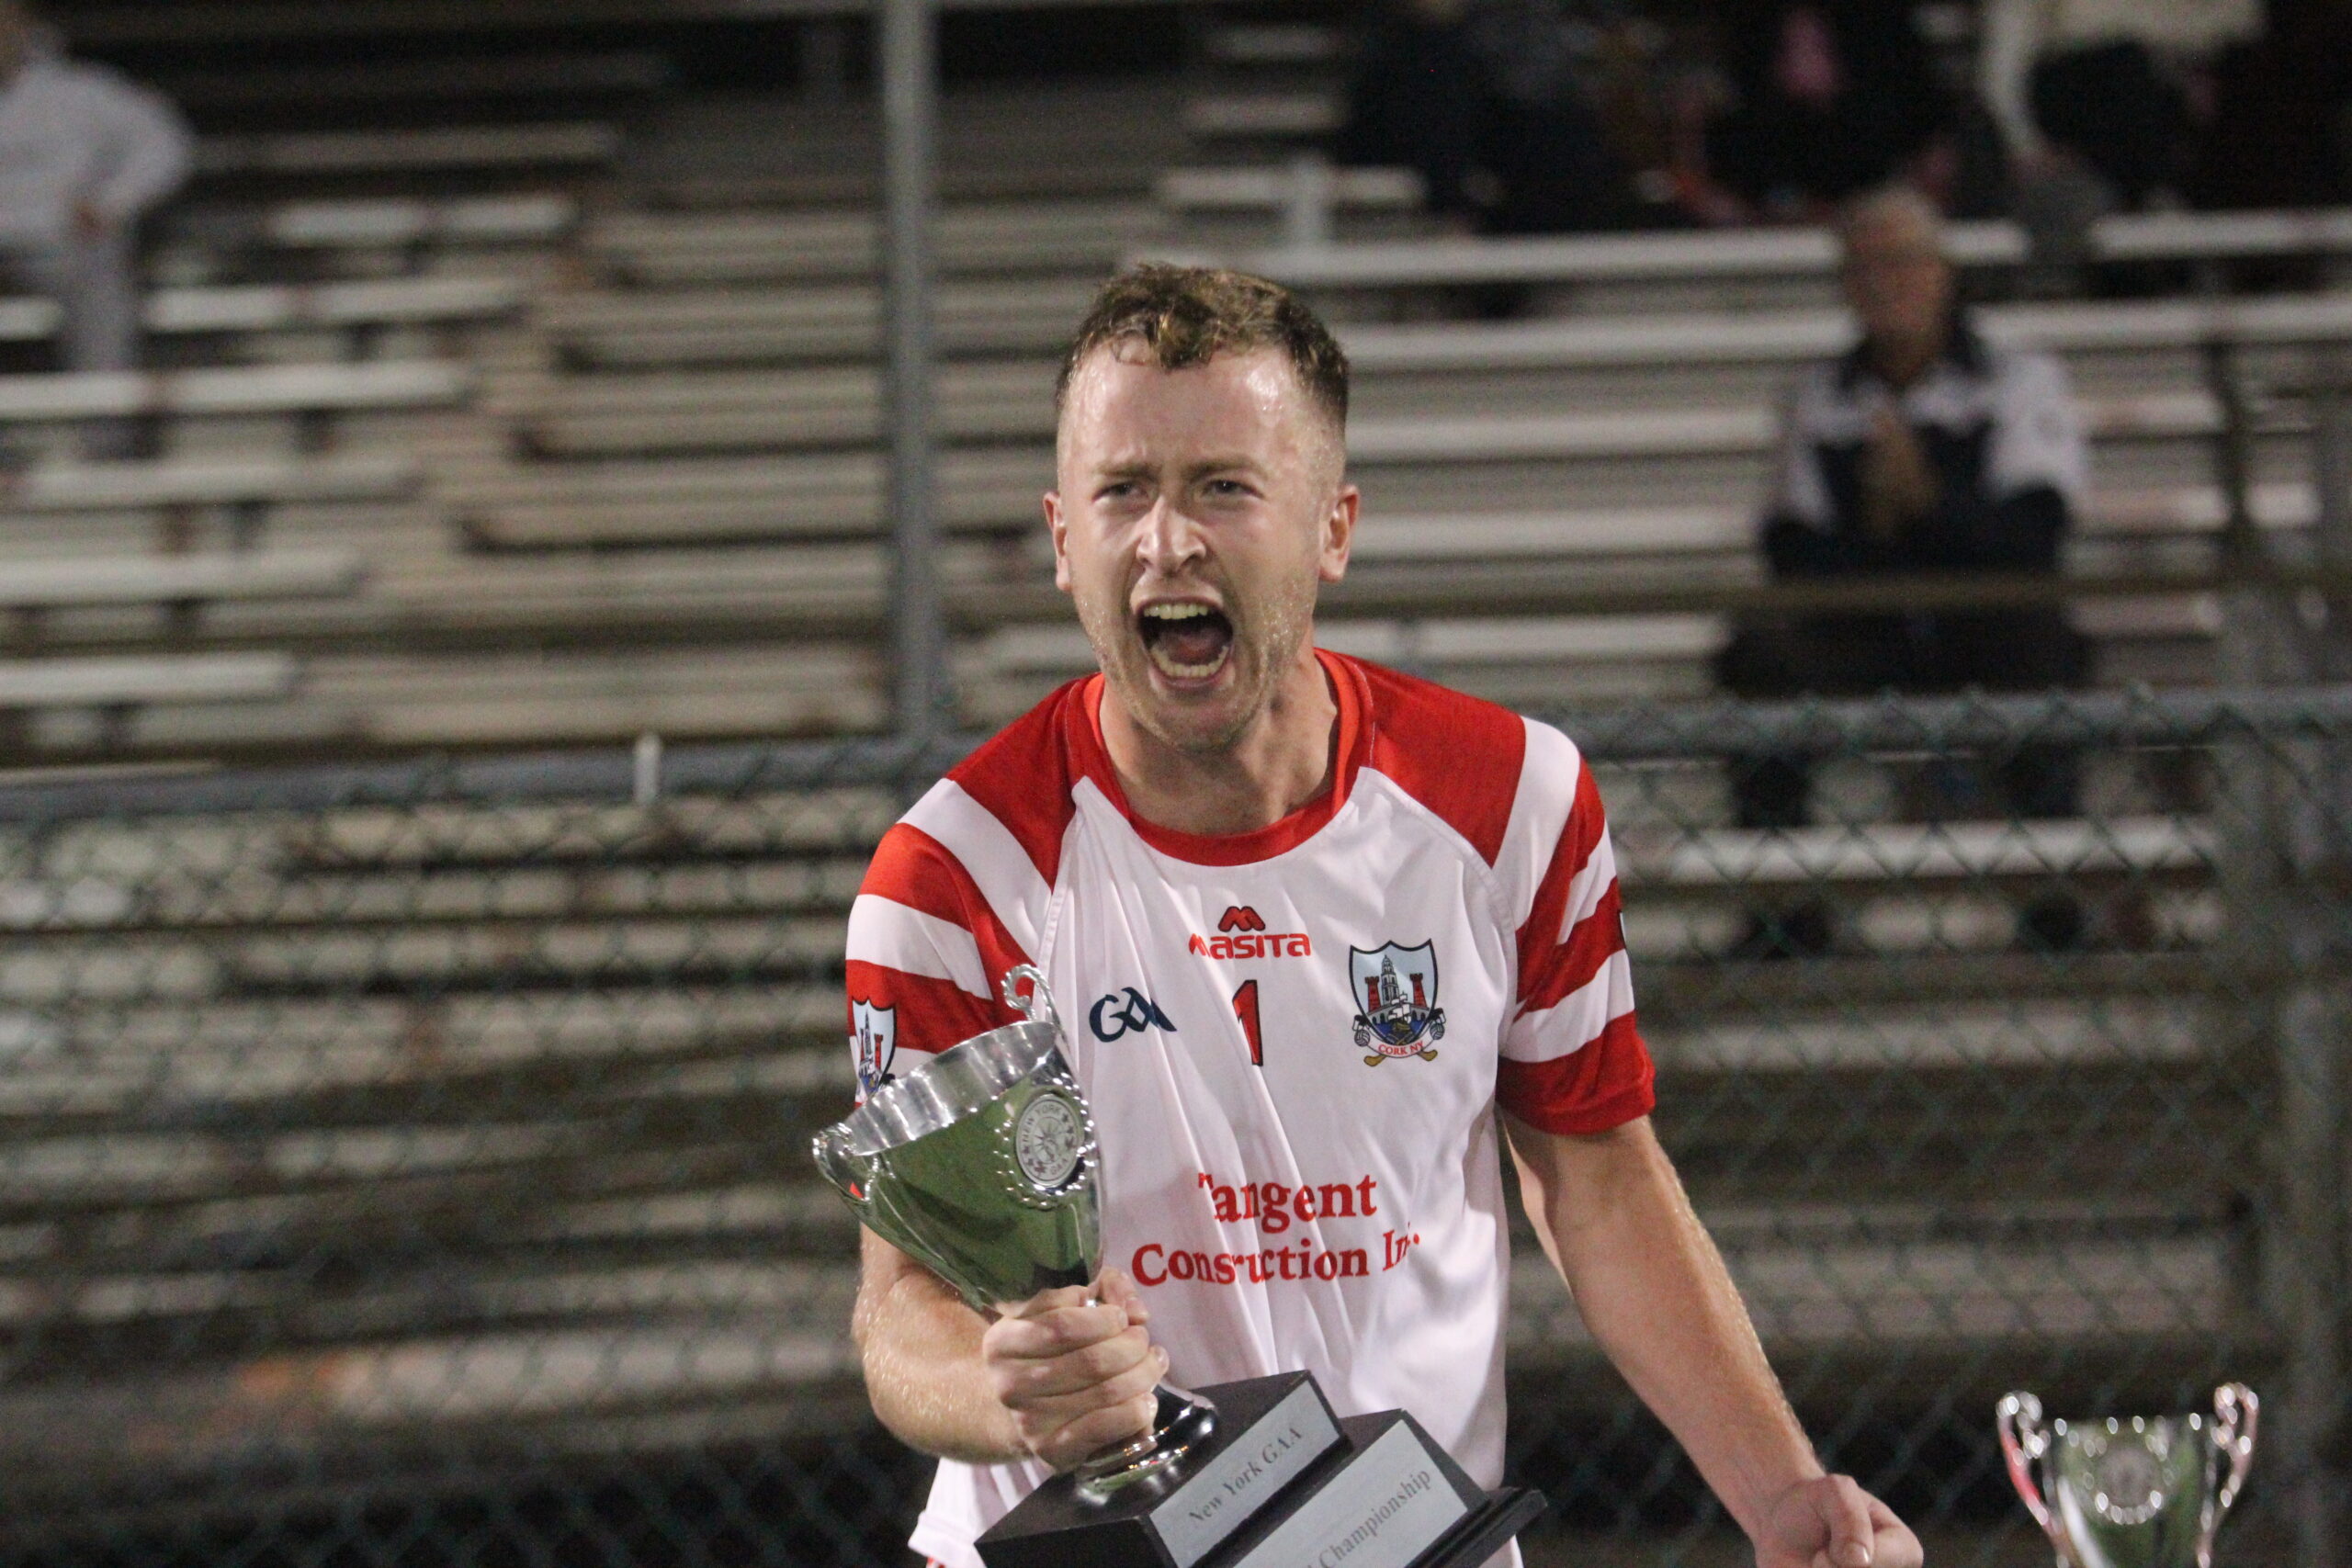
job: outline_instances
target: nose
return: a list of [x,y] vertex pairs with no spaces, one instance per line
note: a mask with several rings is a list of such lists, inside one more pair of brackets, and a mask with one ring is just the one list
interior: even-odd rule
[[1153,573],[1165,576],[1178,575],[1186,566],[1204,558],[1206,552],[1205,536],[1198,522],[1164,493],[1143,521],[1136,551],[1140,564]]

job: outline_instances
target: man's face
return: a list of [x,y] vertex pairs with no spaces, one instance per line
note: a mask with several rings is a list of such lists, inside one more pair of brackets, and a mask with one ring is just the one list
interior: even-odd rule
[[1932,233],[1917,224],[1895,218],[1863,222],[1847,232],[1842,276],[1847,297],[1867,335],[1879,340],[1910,343],[1932,340],[1945,331],[1952,299],[1953,275]]
[[1232,747],[1267,706],[1282,677],[1304,658],[1318,584],[1342,576],[1357,509],[1356,491],[1344,484],[1338,435],[1312,405],[1286,358],[1272,349],[1215,355],[1206,365],[1170,372],[1130,358],[1116,344],[1092,353],[1070,379],[1059,429],[1057,491],[1045,498],[1060,588],[1070,594],[1112,692],[1148,735],[1185,751],[1206,752]]

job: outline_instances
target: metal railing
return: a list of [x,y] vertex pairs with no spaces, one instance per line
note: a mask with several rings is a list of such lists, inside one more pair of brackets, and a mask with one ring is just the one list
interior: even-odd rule
[[[285,771],[0,790],[0,1561],[893,1562],[928,1470],[872,1425],[846,1337],[854,1231],[806,1162],[806,1140],[850,1095],[839,976],[843,915],[876,836],[968,737]],[[1596,761],[1615,825],[1644,1027],[1662,1074],[1658,1122],[1824,1452],[1897,1502],[1947,1562],[2039,1561],[1992,1444],[1992,1401],[2024,1386],[2059,1413],[2174,1411],[2241,1377],[2271,1402],[2253,1489],[2223,1536],[2222,1561],[2324,1560],[2341,1506],[2346,1024],[2352,1003],[2352,687],[1644,709],[1556,715]],[[1511,1469],[1554,1501],[1530,1561],[1720,1562],[1729,1538],[1687,1465],[1597,1355],[1522,1226],[1510,1308]],[[1735,825],[1742,776],[1799,763],[1810,776],[1811,823],[1769,830]],[[2072,814],[2029,818],[2006,797],[2021,755],[2071,771]]]

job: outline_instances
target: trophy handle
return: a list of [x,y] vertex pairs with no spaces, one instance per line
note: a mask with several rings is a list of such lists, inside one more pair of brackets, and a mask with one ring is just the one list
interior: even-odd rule
[[[1001,979],[1001,992],[1006,1004],[1032,1022],[1043,1022],[1050,1025],[1057,1036],[1062,1032],[1057,1013],[1042,971],[1035,964],[1023,964],[1010,968]],[[1018,982],[1026,979],[1031,988],[1025,997],[1018,991]]]
[[2042,1409],[2036,1395],[2021,1392],[2004,1396],[1996,1406],[1996,1429],[2011,1482],[2034,1520],[2056,1550],[2061,1568],[2066,1568],[2075,1562],[2068,1540],[2053,1517],[2033,1473],[2033,1465],[2046,1455],[2052,1438],[2042,1424]]
[[2209,1550],[2214,1530],[2237,1496],[2250,1467],[2258,1425],[2259,1399],[2247,1385],[2234,1382],[2221,1385],[2214,1392],[2215,1426],[2213,1431],[2214,1447],[2228,1460],[2229,1472],[2214,1500],[2211,1517],[2203,1529],[2203,1546]]
[[876,1162],[869,1156],[861,1156],[851,1150],[845,1131],[836,1124],[817,1134],[812,1141],[812,1155],[822,1177],[862,1213],[871,1208],[871,1185]]

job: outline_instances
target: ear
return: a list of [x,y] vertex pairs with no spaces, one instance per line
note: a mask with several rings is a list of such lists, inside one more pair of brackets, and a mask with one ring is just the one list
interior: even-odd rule
[[1055,581],[1057,588],[1066,593],[1071,592],[1071,575],[1066,543],[1067,521],[1062,511],[1061,499],[1057,491],[1044,492],[1042,500],[1044,516],[1049,534],[1055,558]]
[[1358,487],[1342,482],[1323,522],[1318,551],[1318,576],[1321,581],[1336,583],[1343,579],[1350,558],[1353,536],[1360,514],[1361,496]]

